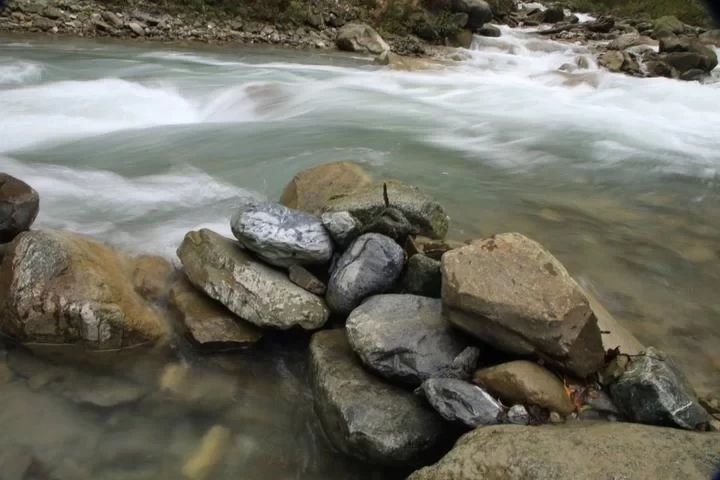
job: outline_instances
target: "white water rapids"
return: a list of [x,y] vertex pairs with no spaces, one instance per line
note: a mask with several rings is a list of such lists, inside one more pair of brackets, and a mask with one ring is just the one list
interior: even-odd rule
[[[662,347],[678,359],[700,392],[720,392],[720,189],[720,84],[632,78],[599,70],[592,60],[590,69],[563,74],[557,68],[588,52],[581,46],[553,42],[525,30],[503,29],[501,38],[477,38],[466,59],[436,71],[394,72],[371,64],[370,59],[333,53],[282,51],[244,47],[177,47],[78,40],[7,39],[0,46],[0,169],[25,180],[40,192],[42,209],[35,226],[75,230],[137,252],[158,252],[171,257],[186,231],[204,226],[229,235],[228,220],[240,195],[264,195],[275,198],[296,171],[326,161],[355,158],[377,177],[394,177],[412,183],[440,199],[452,216],[452,237],[462,239],[504,231],[521,231],[541,241],[644,342]],[[288,478],[337,477],[305,466],[288,468]],[[303,461],[320,454],[302,452]]]

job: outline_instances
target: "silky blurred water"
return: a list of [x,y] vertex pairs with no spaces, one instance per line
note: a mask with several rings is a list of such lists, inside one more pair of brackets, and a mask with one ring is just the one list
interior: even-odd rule
[[[452,215],[451,237],[459,240],[506,231],[520,231],[542,242],[643,342],[663,348],[676,357],[700,393],[720,392],[720,298],[717,294],[720,262],[720,190],[717,183],[720,164],[720,83],[703,85],[660,79],[628,78],[596,69],[561,74],[557,68],[586,53],[583,48],[537,38],[530,32],[504,28],[501,39],[477,39],[465,60],[435,71],[397,72],[374,67],[369,59],[332,53],[275,51],[235,47],[215,49],[65,40],[10,39],[0,44],[0,169],[29,182],[41,195],[41,211],[36,226],[78,231],[137,252],[156,252],[171,257],[186,231],[206,226],[229,236],[228,220],[238,199],[248,194],[275,198],[296,171],[328,160],[355,159],[377,177],[394,177],[415,184],[438,198]],[[6,443],[14,435],[24,448],[73,459],[95,478],[159,478],[192,449],[212,423],[227,424],[233,431],[233,449],[214,478],[396,478],[397,472],[366,472],[329,452],[313,418],[301,346],[280,346],[260,356],[231,357],[219,371],[243,385],[244,398],[229,409],[241,421],[230,421],[227,410],[177,417],[147,406],[111,414],[79,408],[41,388],[31,392],[22,376],[0,389],[0,398],[12,399],[0,421]],[[27,429],[37,408],[64,433],[43,439],[43,429]],[[113,444],[119,428],[128,430],[126,446]],[[140,457],[144,458],[133,477],[126,469]],[[88,437],[72,448],[67,438]],[[203,369],[208,360],[193,358]]]

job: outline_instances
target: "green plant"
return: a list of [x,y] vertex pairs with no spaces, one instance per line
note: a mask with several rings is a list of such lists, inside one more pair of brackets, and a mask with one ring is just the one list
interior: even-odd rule
[[707,26],[711,24],[712,20],[702,4],[696,0],[574,0],[573,5],[576,10],[589,12],[610,13],[627,16],[646,16],[653,19],[668,15],[673,15],[686,23],[694,25]]

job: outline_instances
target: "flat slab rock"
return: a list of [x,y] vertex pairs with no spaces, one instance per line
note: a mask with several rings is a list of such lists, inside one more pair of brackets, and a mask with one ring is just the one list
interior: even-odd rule
[[319,218],[313,215],[286,207],[275,202],[247,200],[236,212],[231,221],[231,228],[234,235],[242,245],[256,253],[259,257],[272,265],[280,267],[288,267],[294,264],[323,264],[329,262],[333,253],[333,244],[331,238]]
[[480,351],[462,338],[442,316],[442,305],[441,300],[412,295],[390,294],[374,296],[368,299],[351,313],[346,322],[347,335],[351,346],[366,366],[385,378],[413,385],[418,385],[429,378],[440,377],[469,379],[476,367]]
[[435,378],[424,381],[417,391],[423,394],[433,408],[444,418],[449,421],[461,423],[470,429],[485,425],[499,424],[504,410],[500,403],[480,387],[461,380],[448,378]]
[[525,426],[509,425],[478,428],[464,435],[441,461],[412,474],[408,480],[467,480],[490,479],[515,480],[599,479],[682,479],[703,480],[711,478],[717,464],[717,458],[720,451],[720,434],[714,433],[705,434],[626,423],[604,423],[592,424],[583,423],[564,426]]
[[254,325],[240,318],[232,313],[220,303],[210,298],[203,292],[199,290],[188,280],[183,276],[173,282],[170,293],[170,299],[172,303],[179,312],[192,338],[201,346],[212,349],[227,349],[244,348],[257,342],[262,338],[262,331]]
[[411,466],[428,462],[447,445],[448,424],[419,397],[407,391],[386,383],[364,370],[350,348],[343,329],[317,332],[310,342],[311,380],[314,398],[315,410],[332,445],[344,454],[370,463],[391,466]]
[[651,347],[631,359],[626,370],[615,383],[610,386],[611,395],[617,407],[630,419],[636,422],[654,425],[671,426],[697,431],[710,421],[710,416],[699,403],[694,391],[686,378],[670,357],[661,351]]
[[177,251],[188,279],[212,298],[223,304],[233,313],[257,326],[284,330],[295,327],[311,330],[322,327],[328,319],[329,312],[322,299],[292,283],[285,273],[265,265],[254,258],[236,242],[207,229],[188,233]]
[[562,264],[538,243],[518,233],[507,233],[494,236],[448,252],[442,258],[442,297],[446,314],[451,323],[498,349],[521,355],[535,355],[583,377],[593,374],[601,368],[605,357],[600,330],[588,300],[579,286],[572,278]]

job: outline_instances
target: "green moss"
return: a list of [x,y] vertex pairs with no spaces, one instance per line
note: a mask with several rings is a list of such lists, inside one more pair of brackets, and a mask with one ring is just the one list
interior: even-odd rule
[[573,4],[576,10],[583,11],[605,13],[607,12],[625,16],[640,16],[653,19],[669,15],[673,15],[689,25],[708,26],[712,24],[712,20],[702,3],[696,0],[575,0]]

